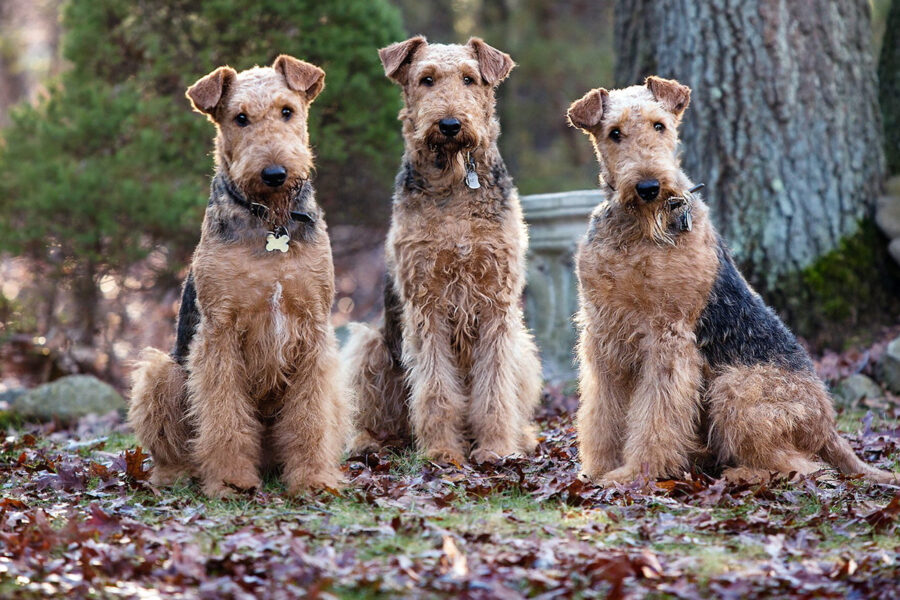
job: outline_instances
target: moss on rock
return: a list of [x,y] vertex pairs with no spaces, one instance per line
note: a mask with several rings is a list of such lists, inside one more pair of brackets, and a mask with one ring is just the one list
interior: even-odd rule
[[783,313],[794,330],[816,347],[825,346],[840,347],[864,340],[877,329],[884,325],[896,323],[900,310],[900,268],[887,253],[887,241],[872,221],[867,219],[860,222],[857,233],[842,240],[837,248],[821,257],[814,263],[795,275],[782,277],[775,289],[766,295],[768,300]]

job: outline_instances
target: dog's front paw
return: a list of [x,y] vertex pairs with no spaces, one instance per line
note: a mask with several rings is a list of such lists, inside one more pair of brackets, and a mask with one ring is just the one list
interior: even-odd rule
[[363,432],[355,435],[354,437],[348,446],[350,456],[360,456],[372,453],[378,453],[381,449],[381,444],[372,435],[367,432]]
[[436,448],[432,449],[429,449],[423,452],[424,456],[431,461],[441,464],[446,464],[461,465],[466,462],[464,454],[460,450],[453,448]]
[[757,484],[769,482],[772,478],[771,473],[766,470],[741,466],[724,469],[722,473],[722,478],[730,483],[740,483]]
[[211,477],[206,479],[203,484],[203,492],[208,496],[214,498],[224,498],[232,496],[240,492],[251,492],[257,489],[261,486],[261,481],[256,473],[251,474],[245,474],[223,478]]
[[528,455],[533,454],[537,448],[538,442],[537,435],[533,426],[529,426],[521,435],[521,450],[523,454]]
[[306,492],[320,490],[336,491],[341,489],[344,484],[341,471],[335,467],[324,467],[320,469],[307,470],[303,469],[286,470],[283,477],[287,493],[293,496],[300,495]]
[[594,481],[599,487],[611,487],[617,484],[626,484],[632,482],[641,475],[640,471],[628,466],[623,466],[607,472]]
[[169,486],[175,483],[179,478],[190,476],[190,470],[187,466],[181,465],[170,465],[159,463],[154,465],[153,471],[150,477],[150,482],[155,485],[160,486]]
[[473,463],[477,464],[494,463],[499,461],[504,457],[499,453],[486,448],[475,448],[470,454],[470,458]]

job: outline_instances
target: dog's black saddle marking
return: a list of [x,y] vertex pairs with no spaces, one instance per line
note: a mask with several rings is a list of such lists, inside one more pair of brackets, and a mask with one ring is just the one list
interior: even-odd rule
[[750,366],[761,364],[770,364],[792,371],[811,371],[813,366],[809,356],[781,320],[749,286],[737,269],[725,243],[719,237],[716,250],[719,261],[718,274],[695,330],[698,346],[708,364],[714,369],[735,365]]

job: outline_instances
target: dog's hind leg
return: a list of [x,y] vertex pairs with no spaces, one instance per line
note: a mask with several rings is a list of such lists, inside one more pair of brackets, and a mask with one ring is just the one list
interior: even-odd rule
[[169,485],[181,476],[191,475],[189,440],[192,432],[186,413],[186,371],[171,356],[156,349],[147,347],[143,350],[132,374],[132,391],[128,417],[128,421],[137,436],[139,444],[149,451],[155,461],[151,481],[159,485]]
[[351,453],[363,453],[380,449],[380,436],[409,440],[411,436],[408,405],[409,391],[402,366],[394,359],[381,331],[365,325],[351,324],[350,329],[350,338],[341,353],[341,360],[345,390],[353,407],[354,417],[354,434],[349,446]]
[[835,428],[833,406],[824,385],[811,373],[792,371],[770,365],[759,365],[751,367],[738,366],[725,369],[712,383],[707,394],[711,421],[710,442],[721,462],[735,466],[722,474],[731,480],[750,470],[778,473],[784,477],[790,474],[805,475],[816,471],[824,466],[814,460],[817,453],[846,474],[860,474],[873,481],[884,483],[896,483],[898,479],[896,474],[874,468],[860,460]]

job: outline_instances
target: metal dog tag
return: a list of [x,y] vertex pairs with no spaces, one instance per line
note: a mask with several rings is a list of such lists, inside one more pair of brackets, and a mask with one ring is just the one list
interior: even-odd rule
[[470,153],[467,154],[466,169],[465,184],[470,189],[477,189],[481,188],[479,179],[475,170],[475,166]]
[[680,227],[682,231],[688,231],[688,232],[692,230],[692,218],[690,210],[686,210],[681,214],[680,219]]
[[285,232],[283,232],[283,228],[278,228],[267,235],[266,252],[279,251],[283,253],[288,252],[288,246],[290,239],[289,235]]
[[480,183],[477,175],[475,171],[471,170],[467,170],[465,181],[467,187],[471,189],[480,189]]

